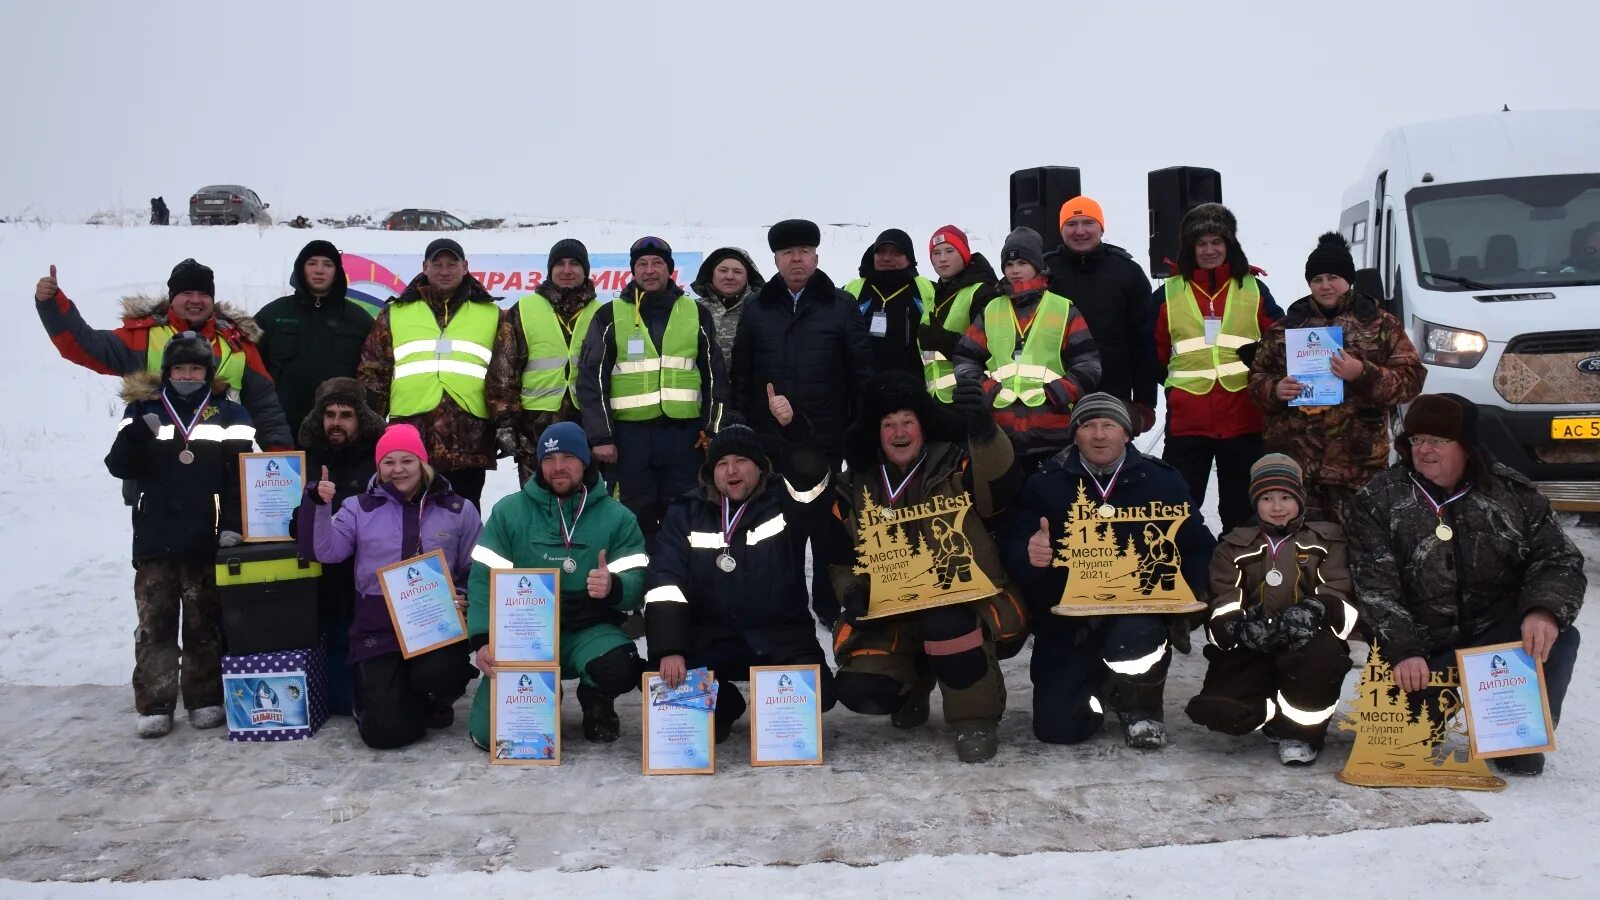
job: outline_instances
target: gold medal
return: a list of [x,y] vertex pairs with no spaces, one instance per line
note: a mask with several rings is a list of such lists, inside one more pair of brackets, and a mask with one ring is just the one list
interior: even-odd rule
[[1438,539],[1443,542],[1451,541],[1453,537],[1453,529],[1442,522],[1435,528],[1435,534]]
[[1099,517],[1103,519],[1113,519],[1117,511],[1111,504],[1107,503],[1100,506],[1097,511]]

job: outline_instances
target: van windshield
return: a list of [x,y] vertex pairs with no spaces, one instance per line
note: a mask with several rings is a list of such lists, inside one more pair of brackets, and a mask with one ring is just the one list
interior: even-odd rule
[[1430,290],[1455,291],[1600,283],[1600,173],[1503,179],[1414,188],[1406,194],[1416,266],[1421,286]]

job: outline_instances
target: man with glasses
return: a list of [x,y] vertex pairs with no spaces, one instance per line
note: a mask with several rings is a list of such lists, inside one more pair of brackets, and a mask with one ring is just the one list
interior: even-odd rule
[[[1544,496],[1525,477],[1493,461],[1478,441],[1476,406],[1455,394],[1424,394],[1415,399],[1404,417],[1398,464],[1375,476],[1355,498],[1352,520],[1346,524],[1358,607],[1400,689],[1413,694],[1427,691],[1431,672],[1453,666],[1455,649],[1516,641],[1543,666],[1551,715],[1558,722],[1579,647],[1579,635],[1573,624],[1583,603],[1586,582],[1583,557],[1563,531]],[[1542,753],[1493,759],[1497,768],[1510,774],[1539,775],[1544,768]]]
[[672,250],[664,239],[648,235],[637,240],[630,249],[631,281],[616,300],[595,311],[580,350],[576,387],[583,424],[596,461],[613,467],[610,474],[622,503],[635,514],[651,550],[668,503],[696,488],[703,434],[715,433],[727,395],[727,375],[711,317],[675,283]]

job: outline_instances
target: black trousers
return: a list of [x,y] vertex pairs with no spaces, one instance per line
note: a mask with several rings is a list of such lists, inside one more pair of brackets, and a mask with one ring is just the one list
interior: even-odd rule
[[667,507],[673,500],[695,489],[704,455],[695,445],[699,435],[699,422],[674,420],[666,422],[616,422],[614,432],[618,460],[611,471],[619,500],[634,514],[647,543],[647,552],[654,552],[655,537]]
[[1323,627],[1303,648],[1264,652],[1240,646],[1226,651],[1208,643],[1202,651],[1209,664],[1200,693],[1186,704],[1186,712],[1193,721],[1212,730],[1242,736],[1264,726],[1281,738],[1302,740],[1320,749],[1323,745],[1334,706],[1338,703],[1344,675],[1351,667],[1348,644]]
[[356,718],[359,732],[365,744],[375,749],[394,749],[417,741],[426,735],[429,714],[452,707],[462,695],[475,670],[468,662],[462,644],[441,648],[407,660],[398,652],[380,655],[361,661],[356,668]]
[[1216,439],[1198,436],[1167,436],[1161,458],[1179,471],[1188,486],[1193,504],[1193,514],[1198,517],[1206,498],[1210,475],[1214,462],[1217,473],[1219,495],[1218,506],[1221,523],[1220,535],[1251,521],[1255,514],[1249,499],[1250,466],[1262,455],[1262,439],[1259,433],[1224,439]]
[[1033,725],[1036,737],[1043,742],[1069,744],[1084,741],[1099,732],[1104,720],[1105,686],[1118,696],[1119,714],[1128,719],[1163,719],[1162,696],[1172,653],[1169,642],[1170,624],[1166,616],[1133,614],[1087,618],[1070,624],[1052,625],[1036,631],[1029,673],[1034,687]]
[[450,483],[455,493],[459,496],[471,501],[476,508],[486,517],[482,510],[481,498],[486,478],[487,469],[477,468],[461,468],[448,471],[438,470],[437,474],[445,477]]
[[833,676],[821,647],[813,642],[810,648],[768,653],[752,647],[747,641],[734,637],[714,641],[686,654],[687,668],[706,667],[712,669],[719,684],[714,718],[720,732],[724,732],[745,713],[748,703],[732,681],[749,681],[750,666],[819,664],[819,690],[824,711],[831,709],[835,702]]

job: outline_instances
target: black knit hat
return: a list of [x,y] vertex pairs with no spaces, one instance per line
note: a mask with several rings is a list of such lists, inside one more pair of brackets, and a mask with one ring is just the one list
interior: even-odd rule
[[165,346],[162,354],[161,373],[163,380],[169,380],[173,366],[184,364],[196,364],[204,366],[206,371],[205,381],[208,385],[214,378],[216,370],[216,363],[210,342],[201,335],[193,331],[186,331],[172,337]]
[[1238,227],[1235,215],[1221,203],[1205,203],[1196,206],[1186,213],[1180,225],[1179,271],[1183,278],[1192,278],[1198,267],[1194,245],[1201,236],[1215,235],[1223,238],[1227,246],[1226,261],[1233,279],[1240,280],[1249,273],[1249,263],[1237,236]]
[[1293,496],[1299,504],[1301,512],[1305,512],[1306,502],[1302,468],[1293,458],[1281,453],[1268,453],[1251,465],[1249,494],[1252,505],[1256,504],[1265,493],[1275,490],[1286,492]]
[[184,292],[194,290],[215,297],[214,272],[208,267],[199,263],[191,257],[177,264],[170,274],[167,284],[169,298]]
[[801,219],[786,219],[769,227],[768,239],[769,247],[773,253],[796,247],[819,247],[821,239],[820,228],[812,221]]
[[568,238],[557,241],[551,248],[547,256],[547,269],[553,269],[557,261],[564,259],[571,259],[575,261],[582,267],[586,279],[591,275],[591,266],[589,256],[586,246],[579,240]]
[[663,239],[653,236],[645,236],[636,240],[630,248],[630,270],[635,266],[638,260],[645,256],[654,256],[662,258],[666,264],[669,274],[676,271],[670,245]]
[[770,458],[760,437],[747,423],[739,413],[728,410],[723,413],[718,430],[711,440],[707,449],[706,458],[700,470],[701,481],[708,486],[714,485],[714,470],[717,462],[727,455],[738,455],[752,460],[765,472],[770,472],[772,468]]
[[1002,268],[1007,263],[1014,260],[1021,260],[1032,265],[1038,275],[1043,275],[1046,271],[1044,260],[1042,237],[1034,230],[1025,226],[1020,226],[1012,231],[1006,238],[1001,251]]
[[1317,247],[1308,256],[1305,268],[1305,276],[1308,283],[1318,275],[1331,274],[1353,283],[1355,279],[1355,268],[1348,241],[1341,235],[1336,232],[1327,232],[1320,236]]
[[885,243],[893,246],[906,256],[910,265],[914,267],[917,263],[914,245],[908,233],[901,229],[891,228],[881,232],[868,249],[868,256],[875,255],[877,250]]

